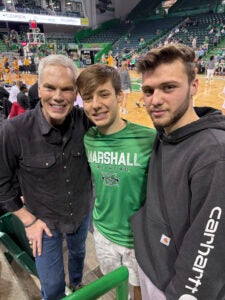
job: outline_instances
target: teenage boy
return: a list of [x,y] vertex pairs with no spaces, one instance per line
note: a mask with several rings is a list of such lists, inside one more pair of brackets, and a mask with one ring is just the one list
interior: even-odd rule
[[96,64],[88,67],[79,75],[77,82],[78,90],[83,100],[83,104],[84,110],[87,116],[96,126],[89,130],[84,139],[86,151],[93,176],[96,195],[93,216],[96,251],[102,273],[105,274],[122,265],[126,266],[129,271],[129,282],[134,288],[134,299],[137,300],[141,299],[140,287],[134,250],[133,234],[131,229],[130,218],[144,203],[146,194],[146,188],[147,168],[151,154],[153,144],[155,137],[155,130],[139,125],[132,123],[120,118],[119,108],[123,97],[120,75],[116,69],[112,67],[100,64]]

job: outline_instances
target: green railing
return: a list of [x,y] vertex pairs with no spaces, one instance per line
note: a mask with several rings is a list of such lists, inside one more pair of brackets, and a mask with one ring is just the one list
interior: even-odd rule
[[116,288],[116,299],[119,300],[127,300],[128,298],[128,269],[123,266],[109,273],[95,281],[91,283],[79,290],[71,294],[64,298],[62,299],[65,300],[93,300],[97,299],[108,292],[112,289]]

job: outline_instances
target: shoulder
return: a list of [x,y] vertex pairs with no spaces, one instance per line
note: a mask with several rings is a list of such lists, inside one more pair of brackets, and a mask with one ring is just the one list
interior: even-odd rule
[[86,133],[85,136],[87,138],[95,138],[97,136],[98,132],[98,130],[96,126],[92,126],[94,127],[90,127]]
[[151,134],[155,136],[156,134],[156,130],[153,128],[152,128],[142,125],[131,122],[129,122],[127,123],[128,129],[137,131],[138,132],[146,133],[147,134]]
[[[14,134],[20,137],[23,135],[23,132],[27,133],[27,131],[31,129],[32,122],[33,123],[34,123],[36,118],[35,117],[34,112],[31,110],[27,110],[27,111],[22,114],[21,114],[10,119],[5,120],[2,125],[2,131],[7,132],[10,134],[8,135]],[[18,107],[18,103],[16,102],[13,103],[14,108],[15,106]]]
[[89,127],[93,126],[92,122],[88,119],[82,107],[80,107],[77,105],[75,106],[74,106],[71,112],[74,120],[76,122],[74,123],[79,122],[81,124],[83,124],[86,129],[91,128]]

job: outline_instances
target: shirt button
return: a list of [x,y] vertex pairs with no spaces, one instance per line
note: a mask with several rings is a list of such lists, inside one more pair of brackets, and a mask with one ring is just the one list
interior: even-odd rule
[[74,213],[70,213],[71,217],[73,214]]
[[48,166],[49,164],[47,161],[45,165]]
[[64,170],[65,169],[68,167],[64,166]]
[[65,154],[66,153],[62,153],[63,157]]
[[69,195],[72,193],[69,191],[68,194]]
[[72,204],[70,201],[69,205],[71,206]]
[[70,179],[66,179],[66,182],[69,183],[70,181]]

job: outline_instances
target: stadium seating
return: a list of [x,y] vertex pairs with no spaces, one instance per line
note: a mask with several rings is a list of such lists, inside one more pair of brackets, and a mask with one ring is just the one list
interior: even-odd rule
[[[124,37],[120,38],[118,42],[114,44],[112,48],[113,52],[113,54],[118,53],[116,52],[121,53],[125,48],[129,51],[133,49],[135,51],[140,50],[146,46],[148,44],[152,42],[158,37],[167,32],[177,24],[181,22],[182,21],[182,17],[164,17],[166,18],[150,19],[140,21],[133,25],[133,29],[129,31],[129,36],[128,41],[124,39]],[[140,39],[143,38],[145,42],[146,43],[141,44]]]
[[205,0],[178,0],[171,8],[169,13],[181,11],[186,12],[189,10],[201,10],[203,9],[209,11],[207,12],[212,11],[216,8],[217,2],[216,0],[209,0],[211,1]]
[[128,24],[124,22],[122,23],[118,23],[113,26],[109,28],[107,28],[97,32],[93,32],[93,34],[87,37],[79,39],[79,42],[82,43],[114,43],[122,36],[128,32],[131,27],[131,24]]
[[153,14],[154,14],[156,7],[159,6],[159,1],[157,0],[150,0],[152,1],[146,0],[141,0],[129,14],[127,18],[127,19],[132,20],[142,18],[142,19],[148,17]]
[[10,213],[7,213],[0,217],[0,239],[1,243],[5,246],[6,250],[5,255],[10,259],[10,257],[14,258],[23,268],[32,274],[38,276],[37,273],[35,264],[34,259],[32,255],[31,249],[26,236],[24,228],[21,222],[17,217]]

